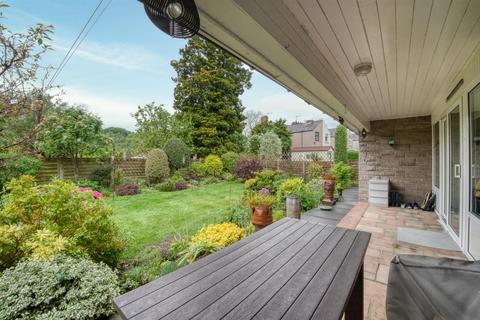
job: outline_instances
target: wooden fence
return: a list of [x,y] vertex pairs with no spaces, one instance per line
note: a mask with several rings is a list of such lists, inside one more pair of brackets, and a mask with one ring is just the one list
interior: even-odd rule
[[[63,165],[63,178],[73,180],[74,178],[74,168],[72,159],[64,159],[63,163],[56,159],[46,159],[37,175],[38,182],[48,182],[54,177],[60,177]],[[308,167],[312,162],[311,160],[301,161],[284,158],[271,161],[261,161],[264,168],[281,171],[298,176],[306,177],[308,173]],[[145,158],[130,158],[128,159],[115,159],[115,167],[122,169],[122,176],[130,178],[141,179],[145,178]],[[79,179],[87,179],[90,175],[99,165],[112,163],[110,159],[83,159],[79,165]],[[348,163],[353,168],[354,176],[353,181],[356,181],[358,176],[358,161],[355,160]],[[324,172],[329,171],[333,163],[329,161],[322,161],[318,162],[324,167]]]
[[[74,165],[72,159],[63,159],[63,161],[56,159],[45,159],[36,177],[39,182],[47,182],[56,177],[60,177],[62,169],[63,167],[63,178],[65,179],[74,180]],[[130,158],[128,159],[115,159],[115,164],[116,168],[120,168],[122,171],[122,176],[132,178],[141,179],[145,178],[145,158]],[[111,164],[113,160],[107,159],[82,159],[79,164],[79,179],[88,179],[90,175],[95,169],[103,164]]]

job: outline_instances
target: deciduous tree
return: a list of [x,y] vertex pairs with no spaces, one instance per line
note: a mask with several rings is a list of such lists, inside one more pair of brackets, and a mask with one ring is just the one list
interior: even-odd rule
[[286,153],[290,152],[291,144],[292,144],[291,137],[291,133],[288,129],[285,119],[279,119],[275,121],[269,121],[257,124],[252,130],[252,134],[262,135],[272,130],[280,139],[282,143],[282,153]]

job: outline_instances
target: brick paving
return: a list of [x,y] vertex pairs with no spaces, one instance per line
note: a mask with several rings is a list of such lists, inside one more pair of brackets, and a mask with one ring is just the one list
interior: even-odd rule
[[444,230],[437,220],[436,214],[419,210],[395,208],[381,208],[370,206],[366,203],[359,202],[336,226],[366,231],[372,234],[371,240],[366,253],[364,264],[365,319],[372,320],[381,320],[386,319],[385,311],[386,289],[386,284],[388,280],[389,264],[393,257],[398,254],[414,254],[438,257],[465,258],[462,252],[425,247],[397,241],[397,227],[406,227],[432,231],[439,231]]

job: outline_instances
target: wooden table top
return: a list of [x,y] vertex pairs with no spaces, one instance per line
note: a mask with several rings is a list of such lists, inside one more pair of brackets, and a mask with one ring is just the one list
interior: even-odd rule
[[123,319],[295,319],[339,319],[344,312],[363,264],[363,260],[370,237],[369,233],[323,225],[296,219],[285,218],[236,243],[114,299],[114,305]]

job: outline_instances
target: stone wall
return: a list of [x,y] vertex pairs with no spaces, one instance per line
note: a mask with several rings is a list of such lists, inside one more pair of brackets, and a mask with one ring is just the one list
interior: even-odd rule
[[[411,202],[415,200],[419,203],[423,200],[424,194],[431,190],[432,172],[432,133],[430,116],[389,120],[371,121],[370,130],[365,138],[360,137],[359,176],[359,195],[361,201],[368,201],[368,180],[375,177],[390,178],[390,191],[399,191],[401,202]],[[392,137],[395,142],[394,146],[390,146],[389,142]]]

